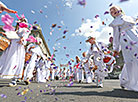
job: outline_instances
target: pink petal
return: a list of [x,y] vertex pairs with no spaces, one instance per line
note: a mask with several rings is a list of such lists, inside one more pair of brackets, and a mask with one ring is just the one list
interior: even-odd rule
[[19,16],[17,13],[15,14],[18,19],[20,20],[22,18],[20,17]]
[[3,27],[4,32],[5,31],[14,31],[14,27],[13,26],[5,25]]

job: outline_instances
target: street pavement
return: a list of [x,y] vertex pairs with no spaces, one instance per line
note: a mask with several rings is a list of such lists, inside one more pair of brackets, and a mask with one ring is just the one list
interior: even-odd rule
[[8,82],[9,84],[10,80],[5,80],[1,79],[0,82],[0,102],[138,102],[138,92],[130,91],[121,89],[119,84],[119,80],[104,80],[104,87],[102,88],[97,88],[95,83],[90,84],[82,83],[75,83],[75,82],[70,84],[69,81],[61,80],[63,81],[53,81],[45,83],[39,83],[33,82],[29,85],[25,85],[21,82],[15,87],[8,87]]

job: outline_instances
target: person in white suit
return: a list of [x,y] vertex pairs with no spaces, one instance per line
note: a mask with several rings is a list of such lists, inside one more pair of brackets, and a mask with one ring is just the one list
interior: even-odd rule
[[90,57],[93,56],[93,60],[94,68],[98,69],[96,71],[95,69],[95,74],[97,82],[97,87],[101,87],[102,89],[103,85],[103,80],[107,75],[107,71],[105,65],[103,61],[103,53],[101,49],[100,50],[100,46],[99,48],[95,40],[95,39],[96,38],[89,36],[91,37],[87,37],[89,38],[85,41],[88,42],[92,45],[91,46],[89,50],[87,56],[88,61]]

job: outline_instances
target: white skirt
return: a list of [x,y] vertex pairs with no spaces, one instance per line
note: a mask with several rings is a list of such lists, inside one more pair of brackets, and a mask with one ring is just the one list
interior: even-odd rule
[[121,36],[120,40],[121,44],[122,54],[123,52],[124,61],[125,63],[120,76],[120,82],[121,86],[123,86],[129,90],[131,90],[138,91],[138,45],[136,44],[132,45],[131,43],[132,41],[134,42],[138,41],[138,37],[133,35],[137,35],[137,31],[133,29],[134,30],[126,30],[125,32],[125,36]]
[[25,50],[24,45],[19,44],[16,42],[20,40],[12,40],[11,43],[11,45],[5,50],[0,58],[0,78],[4,79],[3,78],[9,79],[12,78],[20,78],[22,77],[22,73],[24,65],[25,57]]

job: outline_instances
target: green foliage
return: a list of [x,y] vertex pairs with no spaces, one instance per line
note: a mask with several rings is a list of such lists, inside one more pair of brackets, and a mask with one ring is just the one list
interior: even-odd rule
[[[123,58],[122,51],[120,51],[119,54],[119,56],[115,57],[116,59],[116,64],[114,64],[114,68],[113,72],[109,74],[109,77],[112,78],[113,77],[117,77],[118,79],[119,75],[120,74],[124,64],[124,59]],[[109,50],[112,51],[113,51],[113,43],[110,43],[108,46]]]

